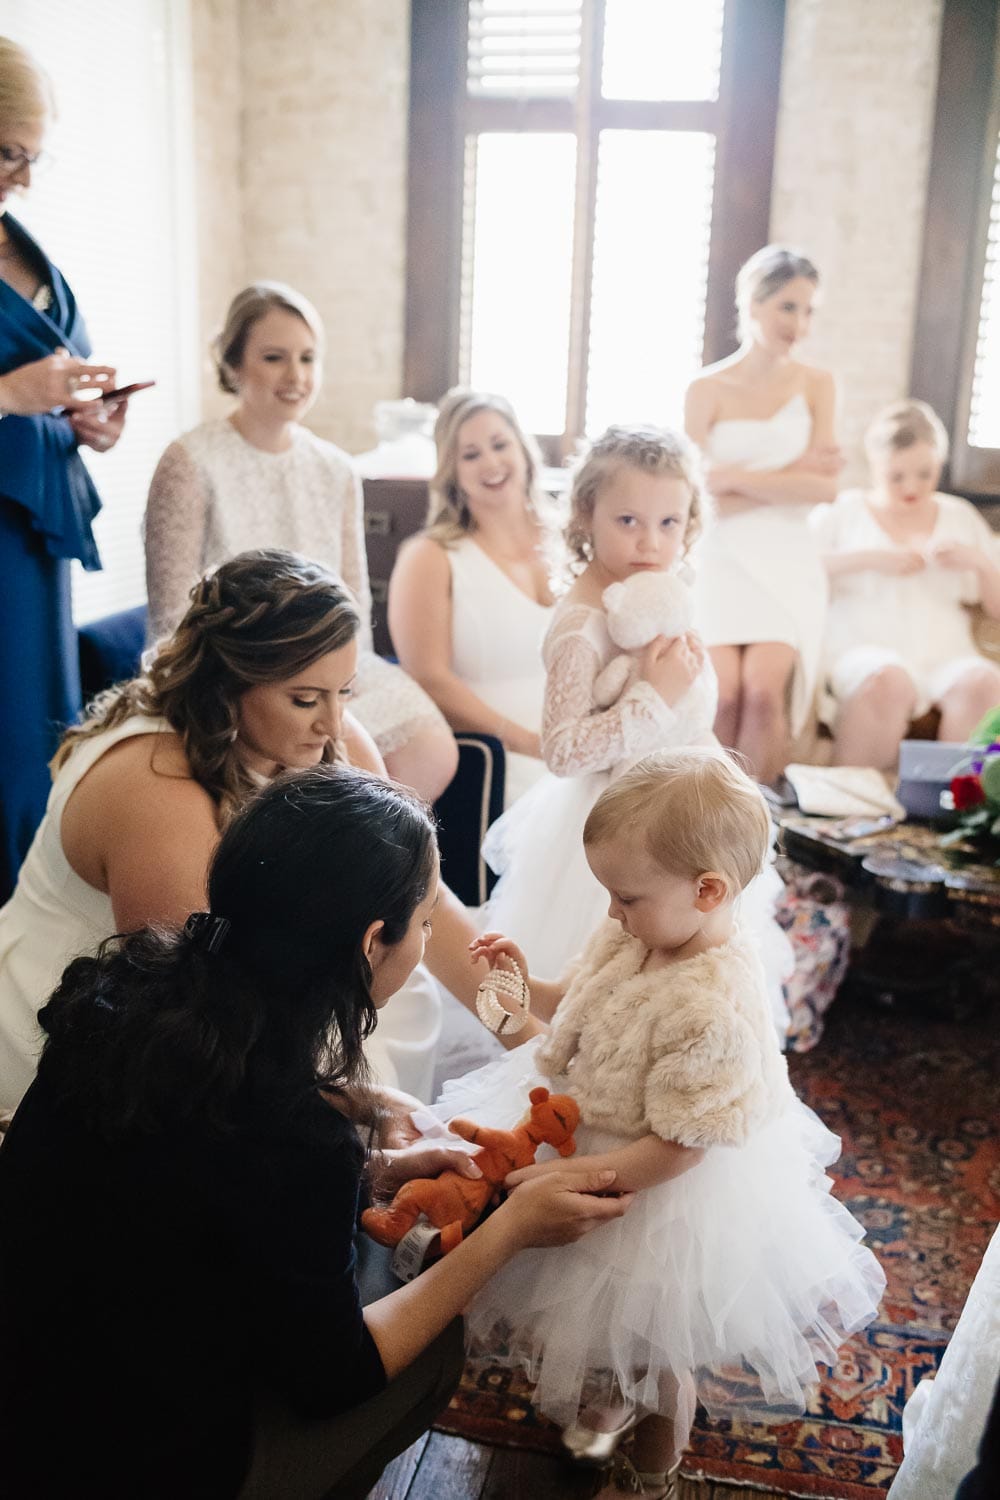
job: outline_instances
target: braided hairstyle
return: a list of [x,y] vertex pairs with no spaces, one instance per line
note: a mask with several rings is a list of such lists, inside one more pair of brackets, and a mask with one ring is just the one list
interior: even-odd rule
[[[341,649],[359,633],[360,619],[355,601],[343,584],[323,566],[283,549],[261,549],[240,554],[205,574],[191,590],[189,607],[171,637],[159,642],[138,676],[97,696],[81,724],[66,731],[52,764],[56,772],[79,743],[136,715],[165,719],[181,739],[193,778],[214,798],[224,824],[257,788],[237,752],[239,699],[254,684],[286,681],[331,651]],[[337,758],[328,746],[323,760]]]

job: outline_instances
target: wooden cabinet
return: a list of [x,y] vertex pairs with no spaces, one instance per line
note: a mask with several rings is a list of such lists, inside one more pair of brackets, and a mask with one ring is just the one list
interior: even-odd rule
[[394,655],[387,623],[387,591],[398,548],[403,541],[425,525],[428,505],[428,482],[424,479],[392,478],[365,478],[363,482],[366,544],[373,604],[372,619],[375,650],[382,655]]

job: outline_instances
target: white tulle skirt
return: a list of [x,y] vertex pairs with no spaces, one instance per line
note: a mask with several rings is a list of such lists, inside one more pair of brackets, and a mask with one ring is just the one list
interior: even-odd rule
[[[532,973],[543,979],[557,979],[581,951],[608,913],[609,896],[590,870],[583,846],[583,829],[592,806],[612,779],[608,771],[567,778],[547,774],[490,828],[483,846],[484,857],[501,878],[479,916],[481,930],[503,932],[523,949]],[[775,869],[770,865],[744,890],[739,903],[740,924],[756,945],[764,967],[776,1030],[783,1046],[789,1022],[783,987],[794,968],[793,949],[775,919],[775,907],[784,887]]]
[[[843,1339],[875,1318],[886,1279],[872,1253],[860,1244],[864,1230],[833,1195],[824,1168],[839,1155],[839,1142],[799,1100],[740,1148],[712,1147],[698,1165],[676,1179],[639,1193],[623,1218],[602,1226],[571,1246],[521,1252],[481,1290],[465,1314],[470,1357],[523,1368],[535,1385],[534,1404],[563,1426],[588,1407],[620,1404],[689,1420],[693,1372],[699,1399],[713,1416],[757,1414],[781,1419],[803,1410],[807,1393],[817,1382],[817,1363],[832,1364]],[[555,1091],[561,1082],[541,1078],[534,1065],[535,1042],[448,1086],[432,1113],[442,1119],[461,1113],[506,1128],[526,1112],[528,1089],[541,1081]],[[605,1151],[625,1143],[621,1137],[583,1125],[577,1135],[577,1154]]]

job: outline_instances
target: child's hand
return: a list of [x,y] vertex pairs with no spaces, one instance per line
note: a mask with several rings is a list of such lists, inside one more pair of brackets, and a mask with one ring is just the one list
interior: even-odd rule
[[[492,932],[479,935],[469,946],[471,962],[474,964],[484,958],[491,968],[514,966],[519,969],[523,978],[527,981],[529,974],[527,959],[520,948],[511,940],[499,933]],[[500,959],[509,960],[509,964],[501,964]]]
[[873,552],[874,570],[887,575],[902,576],[909,576],[924,570],[926,566],[926,560],[920,552],[912,549],[897,550],[893,549]]
[[644,648],[639,658],[639,677],[651,685],[667,705],[672,707],[686,692],[703,668],[705,657],[705,648],[698,635],[692,631],[669,641],[662,636],[658,636]]
[[962,544],[944,542],[930,549],[928,559],[932,564],[951,570],[978,572],[983,556],[975,547]]

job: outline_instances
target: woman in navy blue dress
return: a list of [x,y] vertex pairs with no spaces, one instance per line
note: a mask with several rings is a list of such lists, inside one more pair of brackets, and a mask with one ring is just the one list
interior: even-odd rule
[[101,452],[111,448],[121,434],[127,405],[89,401],[80,387],[114,384],[114,369],[87,363],[91,347],[72,293],[58,270],[8,210],[13,194],[29,187],[51,111],[51,94],[47,79],[27,52],[0,36],[0,577],[4,581],[0,597],[0,900],[6,899],[45,807],[49,786],[47,763],[65,726],[81,708],[76,639],[71,610],[70,561],[77,557],[88,570],[101,567],[91,527],[101,501],[77,450],[82,444]]

